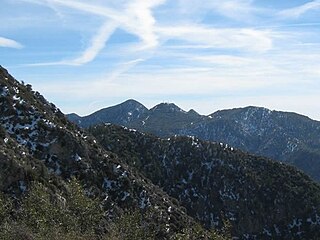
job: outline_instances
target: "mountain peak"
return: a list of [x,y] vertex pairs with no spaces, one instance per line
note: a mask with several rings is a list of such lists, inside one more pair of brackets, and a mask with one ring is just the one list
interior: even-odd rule
[[154,112],[154,111],[167,112],[178,112],[187,113],[179,107],[173,103],[161,103],[155,106],[151,109],[150,110]]
[[143,107],[145,106],[136,100],[134,99],[129,99],[119,104],[120,105],[134,106],[138,106]]
[[193,109],[190,109],[188,112],[188,114],[199,116],[201,115]]
[[101,110],[112,109],[117,109],[122,112],[128,112],[129,116],[131,111],[131,113],[133,112],[142,113],[148,110],[144,105],[137,101],[133,99],[129,99],[119,104],[108,108],[103,109]]
[[102,109],[87,116],[78,118],[76,115],[72,114],[67,115],[70,120],[79,124],[81,122],[82,127],[87,127],[93,125],[92,122],[96,124],[105,123],[112,123],[116,124],[125,125],[129,123],[138,119],[148,111],[148,110],[144,105],[133,99],[129,99],[124,102],[117,105],[105,108]]
[[265,112],[271,112],[271,110],[267,108],[258,106],[249,106],[242,109],[247,110],[254,111]]

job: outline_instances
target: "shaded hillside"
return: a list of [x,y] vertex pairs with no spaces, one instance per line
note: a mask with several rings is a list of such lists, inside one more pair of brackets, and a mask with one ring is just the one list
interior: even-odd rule
[[63,191],[63,186],[74,177],[81,183],[87,196],[99,199],[103,212],[106,224],[125,212],[136,210],[144,212],[151,210],[153,214],[145,216],[145,220],[155,226],[154,232],[157,239],[166,239],[175,235],[194,224],[193,219],[186,215],[179,205],[178,201],[170,197],[135,170],[130,167],[115,154],[105,150],[98,144],[94,138],[86,134],[73,124],[68,121],[58,108],[48,102],[37,92],[32,91],[31,86],[21,84],[8,74],[6,70],[0,67],[0,178],[0,189],[3,194],[18,201],[28,193],[31,185],[37,181],[51,187],[53,193]]
[[264,158],[248,154],[221,143],[210,143],[191,137],[174,137],[167,139],[160,139],[151,135],[141,133],[122,127],[118,127],[109,124],[90,128],[89,130],[106,149],[116,153],[130,165],[138,169],[142,172],[156,184],[162,187],[167,193],[181,201],[182,205],[186,207],[189,214],[204,223],[207,227],[218,226],[223,222],[223,218],[228,219],[233,227],[234,234],[242,239],[316,239],[320,237],[320,186],[314,182],[308,177],[293,167]]
[[250,107],[237,109],[219,111],[209,116],[211,118],[204,124],[195,124],[192,128],[181,130],[179,134],[194,135],[206,140],[212,140],[224,142],[241,149],[260,155],[267,156],[274,159],[294,165],[301,169],[317,180],[320,181],[320,122],[312,120],[307,117],[293,113],[273,111],[264,108]]
[[[299,168],[316,180],[320,181],[320,122],[312,120],[307,117],[294,113],[271,111],[267,109],[258,107],[250,107],[219,111],[207,116],[202,116],[193,111],[185,112],[173,104],[168,104],[162,103],[149,110],[147,110],[139,105],[144,110],[137,114],[128,121],[117,121],[126,118],[128,114],[134,110],[126,102],[122,104],[127,105],[126,112],[122,113],[118,112],[117,120],[110,112],[110,107],[82,118],[70,116],[70,120],[76,122],[83,127],[92,126],[101,122],[121,125],[141,131],[151,133],[161,137],[168,137],[176,135],[195,136],[201,139],[206,140],[227,143],[232,146],[255,154],[260,155],[291,164]],[[123,108],[122,105],[113,106],[111,110]],[[99,121],[95,120],[99,115]],[[81,123],[85,120],[85,124]]]

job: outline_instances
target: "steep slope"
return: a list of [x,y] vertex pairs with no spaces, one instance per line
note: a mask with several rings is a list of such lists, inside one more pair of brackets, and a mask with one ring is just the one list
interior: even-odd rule
[[5,129],[0,126],[0,167],[1,171],[0,178],[0,192],[10,194],[17,196],[26,191],[26,183],[34,180],[45,181],[49,181],[48,175],[43,172],[47,172],[43,162],[37,160],[30,155],[28,149],[18,144],[10,135],[6,133]]
[[[108,122],[136,129],[140,131],[151,133],[161,137],[168,137],[176,135],[195,136],[201,139],[211,141],[223,142],[243,150],[297,166],[316,180],[320,182],[320,122],[312,120],[307,117],[298,114],[285,112],[271,111],[267,109],[258,107],[251,107],[241,108],[219,111],[207,116],[201,116],[192,110],[185,112],[173,104],[160,104],[145,112],[137,118],[129,122],[118,121],[113,118],[103,122]],[[93,121],[95,114],[91,114],[90,124],[82,124],[78,122],[79,126],[85,127],[99,123],[97,121]],[[69,118],[72,122],[74,116],[70,115]],[[117,118],[122,118],[126,115],[122,115]]]
[[185,214],[179,206],[177,201],[173,199],[122,161],[116,154],[106,151],[98,145],[94,138],[86,134],[73,124],[69,122],[61,112],[52,104],[48,102],[37,92],[32,91],[31,86],[21,84],[8,74],[6,70],[0,67],[0,142],[1,146],[0,155],[0,181],[1,192],[14,196],[18,196],[28,191],[31,181],[53,182],[57,179],[63,182],[75,177],[81,181],[88,195],[98,197],[101,201],[106,217],[111,218],[124,211],[131,209],[152,209],[155,213],[149,221],[153,222],[158,226],[157,235],[159,239],[167,238],[171,235],[194,224],[193,220]]
[[224,218],[228,219],[232,225],[234,235],[242,239],[320,239],[320,186],[312,181],[309,177],[292,167],[267,159],[245,153],[221,143],[213,143],[202,141],[193,137],[174,137],[167,139],[162,139],[122,127],[110,125],[93,126],[90,131],[105,148],[118,154],[130,165],[135,167],[141,171],[156,184],[162,187],[167,193],[181,201],[190,215],[203,222],[207,227],[218,226],[222,223]]

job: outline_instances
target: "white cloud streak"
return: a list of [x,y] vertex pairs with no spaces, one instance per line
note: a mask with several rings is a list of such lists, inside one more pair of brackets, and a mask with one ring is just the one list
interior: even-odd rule
[[152,9],[164,3],[166,0],[151,0],[147,1],[143,0],[137,0],[127,6],[126,13],[131,19],[136,21],[126,23],[126,27],[129,31],[134,33],[139,36],[144,43],[145,44],[144,49],[153,48],[158,46],[158,38],[154,31],[154,27],[156,23],[156,21],[152,14]]
[[184,14],[193,15],[196,13],[196,15],[209,13],[210,14],[214,13],[227,18],[238,21],[243,22],[252,22],[256,15],[256,13],[266,13],[270,11],[260,8],[255,7],[252,0],[223,0],[225,1],[213,0],[208,1],[206,0],[179,0],[179,6],[182,10]]
[[[109,38],[117,28],[122,28],[138,36],[142,40],[143,44],[136,49],[139,50],[143,50],[158,47],[158,38],[154,31],[154,26],[156,22],[152,14],[152,8],[163,4],[166,0],[153,0],[147,1],[141,0],[137,0],[130,2],[125,6],[124,10],[120,11],[109,8],[108,7],[85,3],[80,1],[66,0],[47,0],[48,7],[52,8],[56,6],[60,6],[69,8],[105,18],[109,20],[100,28],[96,35],[94,35],[88,48],[78,58],[71,60],[64,60],[56,62],[46,63],[28,64],[34,66],[57,65],[82,65],[93,61],[104,48]],[[43,2],[35,2],[38,3],[43,4]],[[34,0],[31,2],[35,3]]]
[[243,21],[252,20],[254,13],[258,11],[258,9],[253,7],[252,4],[252,0],[227,0],[223,1],[210,1],[209,5],[213,11],[217,11],[220,15],[225,16],[232,19]]
[[0,47],[11,48],[19,49],[23,48],[23,45],[18,42],[11,39],[5,38],[4,37],[0,37]]
[[70,65],[82,65],[89,62],[93,61],[96,57],[102,50],[105,46],[106,43],[117,27],[116,23],[108,22],[104,24],[103,24],[101,28],[99,30],[96,35],[94,35],[92,39],[89,47],[83,52],[81,56],[73,60],[69,61],[64,61],[60,62],[63,64]]
[[297,7],[292,8],[284,10],[279,13],[280,16],[290,18],[297,18],[301,16],[307,12],[312,10],[316,10],[320,9],[320,0],[316,0],[304,4]]
[[69,60],[64,60],[56,62],[28,64],[28,66],[52,66],[61,65],[80,66],[89,62],[93,61],[102,50],[105,46],[106,43],[115,30],[117,26],[115,23],[109,22],[107,22],[101,26],[96,35],[95,34],[91,40],[90,45],[78,58],[77,58]]
[[203,45],[209,45],[214,48],[219,48],[226,49],[224,48],[244,49],[261,52],[267,51],[272,48],[272,31],[266,31],[256,30],[248,28],[228,28],[224,28],[224,29],[208,27],[201,25],[196,25],[190,26],[178,26],[160,27],[156,30],[165,38],[179,39],[187,42],[192,43]]

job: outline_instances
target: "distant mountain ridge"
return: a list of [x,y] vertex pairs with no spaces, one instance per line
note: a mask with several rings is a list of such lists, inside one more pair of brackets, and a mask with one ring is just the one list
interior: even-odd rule
[[[187,112],[172,103],[162,103],[154,107],[149,110],[140,103],[134,100],[129,100],[121,104],[103,109],[88,116],[83,117],[68,115],[69,119],[82,127],[87,127],[102,123],[111,123],[136,129],[143,132],[147,132],[162,137],[168,137],[176,135],[180,135],[195,136],[201,139],[206,140],[227,143],[232,146],[255,154],[268,157],[291,164],[304,171],[316,180],[320,182],[320,122],[295,113],[275,111],[260,107],[249,107],[218,111],[207,116],[200,115],[193,110]],[[135,114],[129,114],[135,111]]]

